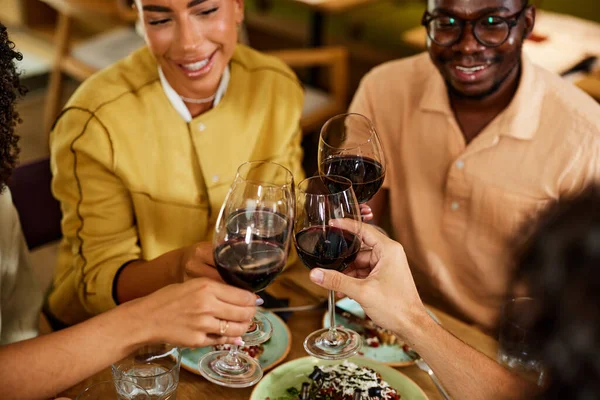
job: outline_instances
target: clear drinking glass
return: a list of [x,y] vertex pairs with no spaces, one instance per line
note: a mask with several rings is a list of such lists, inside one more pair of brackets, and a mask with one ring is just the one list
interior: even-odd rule
[[[267,287],[285,267],[290,247],[295,203],[293,187],[293,178],[291,172],[282,166],[271,162],[262,161],[246,163],[241,166],[220,211],[213,238],[215,263],[222,278],[229,284],[255,293]],[[199,360],[199,371],[209,381],[228,387],[246,387],[257,383],[262,377],[262,369],[256,360],[245,354],[238,352],[238,346],[232,345],[229,351],[215,351],[207,354]],[[272,328],[266,317],[259,315],[253,322],[250,332],[242,338],[249,338],[245,345],[257,344],[268,339],[272,333]]]
[[114,380],[124,380],[132,382],[142,387],[153,400],[175,400],[177,387],[179,382],[179,375],[181,359],[181,352],[179,348],[168,344],[157,344],[155,345],[146,345],[136,351],[124,359],[112,365],[112,374]]
[[[297,186],[296,217],[294,228],[294,241],[299,257],[309,269],[317,268],[332,269],[342,272],[353,262],[360,250],[361,244],[360,232],[361,220],[359,205],[352,189],[352,182],[344,177],[329,175],[325,177],[318,176],[305,179]],[[362,342],[359,334],[349,329],[336,327],[334,310],[335,300],[334,291],[329,291],[329,328],[315,331],[305,339],[304,346],[308,353],[319,358],[332,360],[348,358],[360,349]],[[331,225],[332,220],[342,220],[345,230]]]
[[123,380],[114,380],[112,381],[105,381],[92,384],[79,393],[75,400],[150,400],[150,397],[146,391],[140,386],[132,382]]
[[321,129],[318,156],[319,175],[336,175],[345,177],[351,180],[354,192],[359,203],[364,203],[371,199],[380,188],[384,181],[386,170],[386,164],[379,138],[372,122],[365,116],[355,113],[336,115],[329,119]]
[[541,359],[541,355],[540,340],[532,333],[532,325],[535,320],[538,303],[535,299],[528,297],[520,297],[509,300],[503,307],[501,325],[500,323],[499,344],[497,359],[499,363],[524,377],[541,385],[544,379],[544,368]]

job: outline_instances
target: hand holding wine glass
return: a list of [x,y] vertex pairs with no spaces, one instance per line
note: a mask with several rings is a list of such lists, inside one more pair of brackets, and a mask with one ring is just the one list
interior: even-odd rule
[[[321,270],[315,269],[311,271],[310,277],[313,282],[322,287],[343,293],[356,301],[361,305],[365,312],[377,325],[403,335],[408,322],[428,315],[417,291],[403,247],[397,242],[391,239],[374,227],[367,224],[362,224],[362,239],[363,249],[350,267],[343,271],[343,275],[335,271]],[[331,222],[333,226],[340,229],[351,230],[356,226],[352,220],[339,219]]]
[[319,143],[318,158],[319,174],[325,177],[332,175],[342,176],[350,179],[357,199],[360,204],[365,203],[375,195],[383,183],[386,171],[386,164],[379,138],[371,121],[361,114],[351,113],[334,116],[325,123],[321,131]]
[[[360,231],[361,227],[359,206],[352,188],[352,182],[344,177],[330,176],[326,179],[320,176],[305,179],[299,184],[297,190],[295,231],[294,241],[299,257],[309,269],[317,268],[330,269],[342,272],[352,263],[359,253],[361,246]],[[304,346],[309,354],[324,359],[341,359],[350,357],[360,349],[362,341],[359,335],[352,330],[336,327],[334,310],[335,292],[329,291],[329,309],[330,327],[313,332],[305,339]],[[354,224],[351,229],[342,229],[332,225],[332,221],[337,219],[347,219],[349,224]]]

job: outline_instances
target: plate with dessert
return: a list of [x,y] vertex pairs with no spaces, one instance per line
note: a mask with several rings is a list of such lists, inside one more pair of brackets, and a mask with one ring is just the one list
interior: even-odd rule
[[[240,347],[239,350],[257,359],[263,370],[266,371],[274,367],[283,361],[290,351],[291,343],[291,334],[285,322],[274,313],[263,311],[263,313],[269,320],[273,326],[273,330],[271,338],[266,342],[257,346],[248,346]],[[198,362],[203,355],[214,350],[229,350],[229,345],[222,345],[220,346],[209,346],[201,348],[187,348],[183,350],[182,357],[181,366],[192,373],[200,375],[198,369]]]
[[381,400],[428,400],[427,396],[417,384],[400,372],[390,367],[363,357],[353,357],[347,360],[330,361],[318,359],[313,357],[305,357],[290,361],[276,368],[262,379],[254,389],[249,400],[353,400],[357,399],[364,400],[376,399]]
[[[345,298],[336,302],[336,324],[353,330],[359,333],[363,340],[363,344],[357,355],[370,359],[395,367],[409,366],[414,364],[413,359],[406,353],[411,349],[406,345],[392,332],[378,326],[366,316],[361,306],[355,301],[349,298]],[[323,327],[329,327],[328,313],[323,316]],[[439,323],[439,321],[435,315],[428,310],[428,312],[435,321]]]

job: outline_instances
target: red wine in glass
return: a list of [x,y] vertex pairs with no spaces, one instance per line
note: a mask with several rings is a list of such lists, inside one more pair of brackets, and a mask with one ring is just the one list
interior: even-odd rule
[[[297,186],[296,216],[294,227],[294,243],[300,258],[309,269],[320,268],[343,271],[354,261],[361,247],[361,223],[360,208],[349,179],[341,176],[323,176],[310,177],[304,180]],[[309,354],[322,359],[337,360],[347,358],[355,354],[360,349],[362,341],[358,333],[346,328],[336,327],[334,310],[335,300],[334,291],[329,291],[329,328],[321,329],[309,334],[304,341],[304,347]]]
[[221,244],[215,249],[214,254],[217,269],[223,280],[229,284],[249,291],[256,292],[260,291],[267,287],[279,274],[283,269],[286,263],[287,254],[283,247],[268,241],[258,240],[252,240],[249,244],[241,240],[237,240]]
[[335,179],[330,179],[327,177],[333,175],[346,177],[351,180],[353,189],[359,203],[365,203],[375,195],[382,185],[385,177],[385,171],[381,163],[371,158],[354,155],[342,155],[340,156],[332,156],[322,162],[321,169],[325,179],[329,180],[328,184],[335,185],[336,183]]
[[310,227],[301,231],[296,234],[295,241],[297,252],[302,261],[309,269],[320,268],[336,270],[340,272],[344,271],[354,260],[360,250],[360,239],[352,233],[336,227],[328,226],[323,226],[319,227]]
[[326,122],[321,130],[319,142],[318,159],[319,174],[330,181],[329,186],[338,185],[337,181],[329,176],[341,176],[350,180],[357,199],[360,204],[365,203],[375,195],[382,185],[385,177],[386,163],[379,138],[372,122],[366,117],[360,114],[351,113],[334,116]]

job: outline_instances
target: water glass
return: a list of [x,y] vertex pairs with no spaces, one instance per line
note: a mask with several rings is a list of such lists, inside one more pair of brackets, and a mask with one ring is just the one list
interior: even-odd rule
[[544,370],[541,358],[541,344],[537,337],[532,333],[532,327],[534,322],[538,304],[535,299],[528,297],[521,297],[517,298],[513,298],[504,305],[502,315],[499,338],[499,346],[497,359],[500,364],[524,377],[533,381],[540,385],[543,384]]
[[140,386],[130,381],[120,380],[115,380],[111,381],[105,381],[96,383],[86,388],[77,396],[75,400],[150,400],[150,397],[146,391]]
[[127,380],[133,382],[145,389],[153,400],[175,400],[178,383],[181,360],[181,350],[177,347],[167,344],[156,344],[154,345],[147,345],[139,349],[124,359],[112,365],[112,372],[114,380]]

